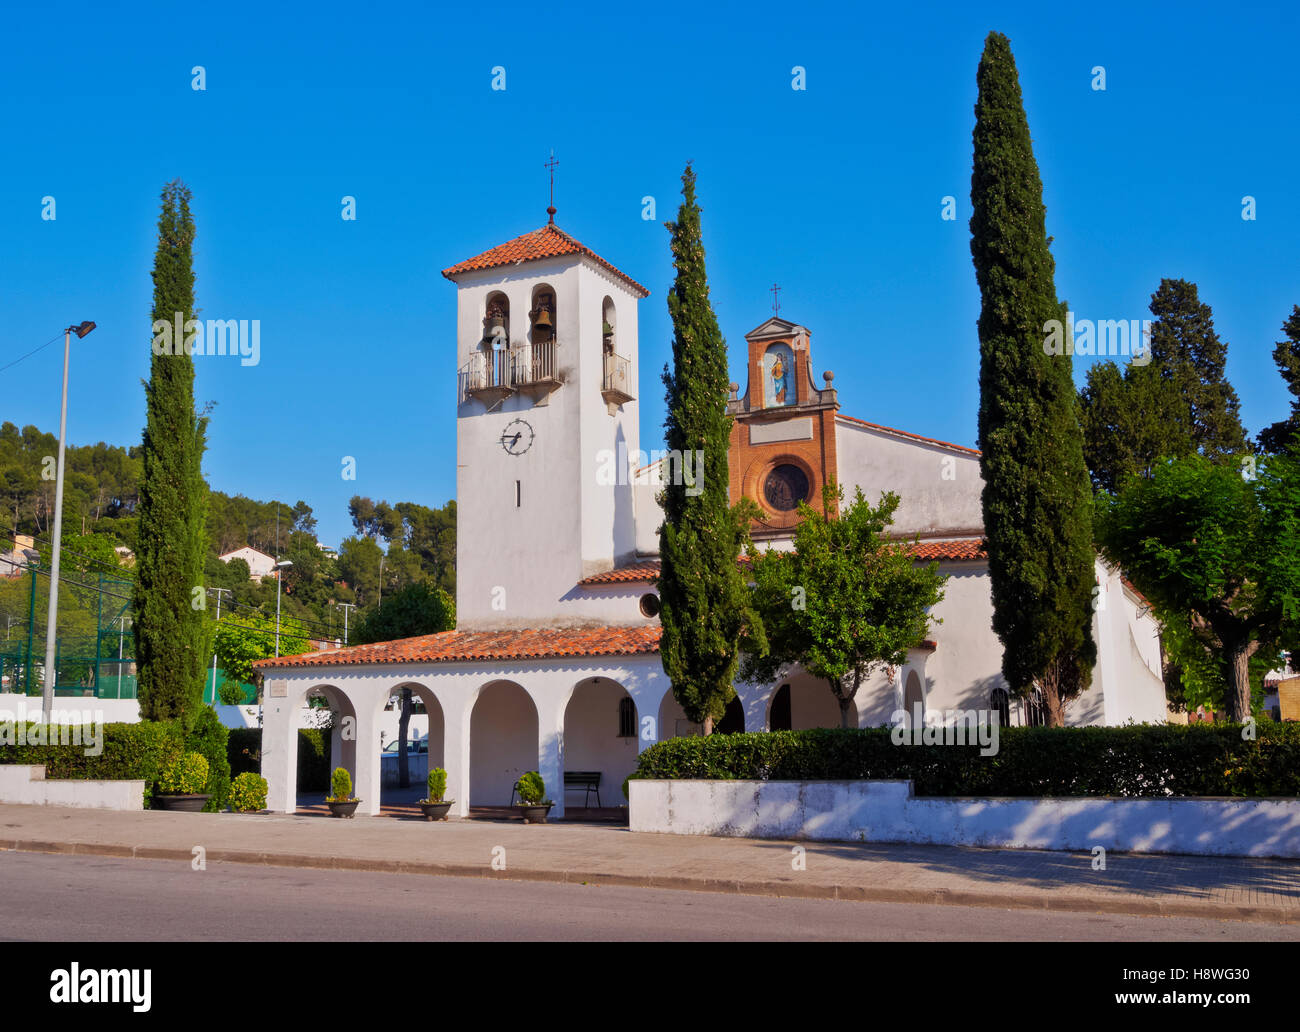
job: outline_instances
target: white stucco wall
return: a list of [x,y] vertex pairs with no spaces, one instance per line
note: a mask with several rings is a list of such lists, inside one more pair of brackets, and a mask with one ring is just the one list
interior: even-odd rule
[[[564,384],[541,399],[517,392],[493,407],[469,398],[457,408],[458,522],[457,616],[460,629],[561,626],[619,622],[626,610],[611,611],[603,600],[576,589],[579,581],[634,557],[636,544],[636,520],[631,479],[618,458],[632,456],[639,446],[638,400],[611,409],[602,396],[604,301],[608,296],[616,307],[615,352],[630,360],[630,394],[638,392],[637,298],[623,281],[587,258],[568,256],[458,276],[457,369],[464,367],[481,342],[488,295],[500,290],[510,299],[510,345],[526,344],[534,287],[545,284],[554,290],[558,373]],[[535,436],[528,451],[511,455],[501,445],[503,430],[516,418],[528,422]],[[634,609],[631,623],[642,621]]]
[[16,765],[0,764],[0,802],[135,811],[142,811],[145,782],[141,780],[110,780],[46,779],[44,765]]
[[876,504],[882,492],[892,491],[901,497],[891,532],[903,535],[962,535],[982,532],[981,482],[978,456],[974,453],[894,435],[841,418],[836,419],[836,440],[839,479],[849,500],[859,486],[868,501]]
[[630,785],[630,825],[631,831],[789,839],[831,840],[1090,851],[1097,845],[1107,850],[1235,856],[1300,857],[1300,799],[1289,799],[974,798],[917,798],[909,781],[772,781],[634,780]]

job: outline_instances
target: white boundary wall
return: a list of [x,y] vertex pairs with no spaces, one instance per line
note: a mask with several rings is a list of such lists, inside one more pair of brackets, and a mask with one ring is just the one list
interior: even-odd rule
[[0,802],[135,811],[143,811],[143,796],[145,785],[144,780],[113,780],[45,779],[45,765],[16,765],[0,764]]
[[1055,798],[917,798],[909,781],[808,781],[634,780],[630,782],[630,831],[767,838],[976,846],[1090,851],[1099,846],[1109,851],[1300,858],[1300,799],[1063,797]]

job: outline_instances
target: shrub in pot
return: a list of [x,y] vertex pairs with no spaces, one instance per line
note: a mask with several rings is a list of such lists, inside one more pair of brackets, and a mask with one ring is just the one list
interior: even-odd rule
[[232,784],[230,795],[230,804],[233,811],[243,813],[263,811],[266,807],[268,784],[265,778],[253,772],[245,772],[236,776]]
[[442,768],[431,768],[427,778],[428,797],[419,801],[422,810],[427,821],[444,820],[455,800],[443,800],[446,789],[446,771]]
[[353,818],[360,800],[352,796],[352,781],[349,773],[344,767],[336,767],[331,778],[332,795],[325,800],[330,809],[333,816]]
[[201,790],[208,784],[209,766],[206,758],[198,752],[187,752],[177,756],[163,767],[153,799],[160,809],[197,812],[202,810],[210,797]]
[[527,823],[546,823],[548,814],[553,802],[545,799],[545,783],[538,771],[529,771],[520,776],[514,787],[521,802],[516,808]]

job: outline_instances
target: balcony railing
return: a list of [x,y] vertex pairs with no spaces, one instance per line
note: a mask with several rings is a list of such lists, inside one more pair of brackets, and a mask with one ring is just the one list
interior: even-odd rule
[[629,358],[612,353],[603,354],[604,365],[602,393],[607,403],[620,405],[634,399],[630,393],[631,379]]
[[490,402],[498,400],[518,390],[547,392],[561,385],[556,364],[556,341],[551,340],[538,343],[523,344],[507,349],[477,350],[459,373],[460,401],[471,397]]

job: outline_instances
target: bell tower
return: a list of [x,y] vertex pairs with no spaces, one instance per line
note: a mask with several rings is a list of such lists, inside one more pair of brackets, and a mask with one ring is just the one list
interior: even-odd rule
[[730,442],[730,495],[733,500],[746,496],[757,503],[763,515],[751,525],[751,533],[757,540],[789,536],[798,522],[796,510],[800,500],[820,509],[823,485],[837,478],[835,414],[839,407],[829,370],[823,374],[825,387],[818,389],[813,382],[809,329],[775,316],[746,335],[748,382],[743,395],[735,384],[727,409],[734,419]]
[[553,206],[546,225],[442,271],[457,286],[456,377],[457,433],[457,624],[462,631],[596,625],[602,616],[574,593],[580,579],[609,570],[635,554],[635,519],[630,476],[605,477],[616,456],[637,450],[639,438],[637,304],[649,291],[555,225]]

